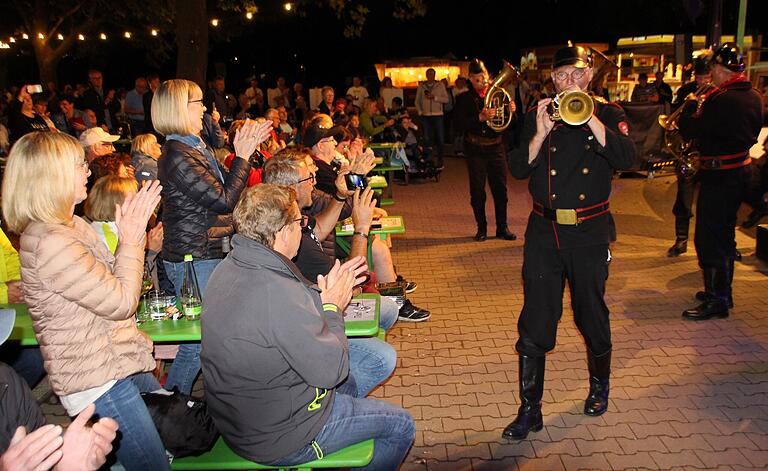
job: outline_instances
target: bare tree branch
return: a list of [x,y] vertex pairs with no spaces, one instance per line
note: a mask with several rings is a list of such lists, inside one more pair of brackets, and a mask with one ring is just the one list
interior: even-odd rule
[[52,37],[64,21],[72,16],[80,10],[83,3],[77,2],[73,8],[63,14],[59,16],[59,18],[56,22],[51,28],[48,32],[47,36]]

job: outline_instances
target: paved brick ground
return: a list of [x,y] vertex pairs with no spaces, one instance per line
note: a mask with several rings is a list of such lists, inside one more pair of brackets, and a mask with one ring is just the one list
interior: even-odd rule
[[[394,257],[399,272],[420,284],[410,299],[434,312],[429,323],[396,325],[387,338],[400,354],[397,371],[373,396],[406,407],[417,420],[417,438],[402,470],[714,469],[719,470],[768,469],[768,304],[765,300],[768,267],[754,258],[754,231],[737,233],[744,260],[737,264],[734,286],[736,307],[729,319],[695,323],[681,321],[680,312],[691,305],[701,278],[693,251],[673,260],[664,255],[673,238],[672,204],[675,190],[673,177],[615,180],[612,207],[620,234],[614,246],[607,300],[612,316],[614,359],[610,411],[597,419],[580,414],[587,388],[584,345],[573,323],[567,294],[556,350],[547,358],[544,429],[523,441],[508,443],[500,439],[501,430],[514,416],[518,406],[517,387],[516,324],[523,300],[521,283],[522,241],[471,241],[475,229],[470,210],[465,168],[462,161],[450,158],[440,183],[416,183],[395,188],[396,203],[389,211],[406,217],[407,234],[395,239]],[[521,237],[530,206],[525,182],[510,182],[510,226]],[[63,421],[60,405],[45,404],[51,420]],[[493,219],[490,200],[487,213]]]

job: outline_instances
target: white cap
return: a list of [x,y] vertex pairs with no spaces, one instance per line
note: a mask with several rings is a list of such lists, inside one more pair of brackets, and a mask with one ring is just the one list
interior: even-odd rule
[[81,134],[79,140],[82,146],[85,148],[101,142],[114,142],[121,138],[117,135],[111,135],[106,132],[100,127],[94,127],[86,130]]
[[14,309],[7,308],[3,309],[0,309],[0,344],[1,346],[10,335],[14,326],[16,313]]

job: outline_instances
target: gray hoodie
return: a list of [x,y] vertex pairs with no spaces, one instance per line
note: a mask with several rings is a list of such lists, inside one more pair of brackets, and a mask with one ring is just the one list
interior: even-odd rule
[[239,455],[256,462],[270,462],[286,456],[311,443],[324,425],[331,411],[336,387],[347,378],[349,369],[348,346],[341,313],[324,311],[317,288],[304,278],[292,262],[266,246],[240,235],[234,235],[232,241],[233,249],[211,275],[204,294],[204,311],[202,317],[202,367],[206,385],[206,399],[210,413],[227,444]]

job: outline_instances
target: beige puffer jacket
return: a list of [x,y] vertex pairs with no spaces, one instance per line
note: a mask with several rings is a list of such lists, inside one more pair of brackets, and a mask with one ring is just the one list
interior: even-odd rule
[[141,288],[144,253],[143,246],[119,244],[115,255],[110,254],[105,244],[85,221],[75,215],[72,227],[59,224],[30,223],[22,235],[20,241],[21,272],[26,300],[53,390],[58,395],[67,395],[102,385],[113,379],[121,379],[138,372],[150,371],[155,367],[151,340],[137,329],[134,317]]

